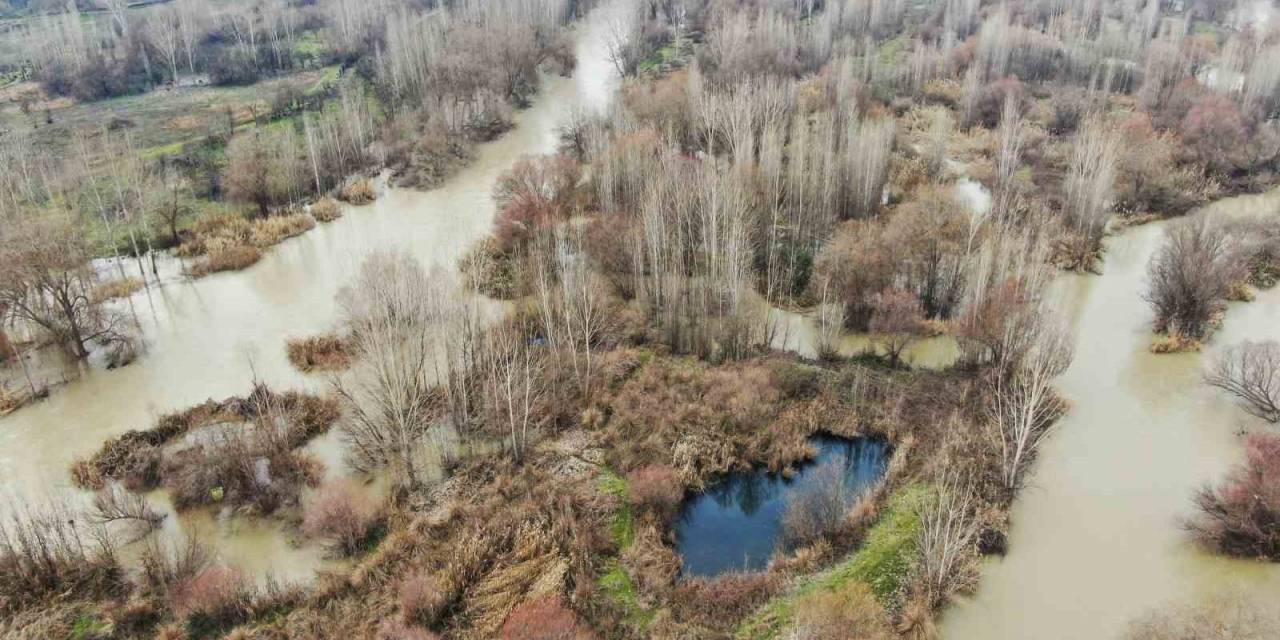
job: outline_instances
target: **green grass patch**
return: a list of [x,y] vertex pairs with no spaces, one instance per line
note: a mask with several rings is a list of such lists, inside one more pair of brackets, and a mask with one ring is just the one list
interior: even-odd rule
[[73,624],[69,638],[73,640],[87,640],[95,638],[108,637],[111,633],[111,626],[107,623],[100,621],[91,613],[87,613],[78,617]]
[[772,640],[778,638],[793,618],[796,604],[803,597],[821,590],[835,591],[855,581],[865,584],[886,608],[894,607],[903,579],[913,564],[920,524],[918,508],[931,492],[925,485],[910,485],[892,496],[879,520],[869,531],[862,547],[836,566],[809,579],[787,593],[773,599],[745,621],[735,635],[742,640]]
[[600,488],[602,492],[615,497],[619,500],[619,504],[611,518],[610,529],[611,537],[621,552],[634,543],[635,535],[634,512],[628,498],[628,489],[626,480],[611,470],[607,470],[602,473],[600,480]]
[[[639,603],[634,582],[626,569],[616,557],[607,563],[604,573],[598,578],[598,586],[601,592],[622,611],[624,623],[639,629],[645,629],[652,621],[655,613]],[[628,488],[626,480],[612,470],[606,470],[600,475],[599,486],[601,491],[618,499],[619,503],[610,520],[610,534],[620,553],[634,543],[635,537],[634,511],[628,499]]]

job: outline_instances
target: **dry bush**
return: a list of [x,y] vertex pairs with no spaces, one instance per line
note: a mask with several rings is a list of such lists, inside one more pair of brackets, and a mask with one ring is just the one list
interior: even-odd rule
[[304,213],[296,212],[285,215],[280,215],[254,220],[248,242],[260,249],[269,247],[314,228],[315,220]]
[[188,629],[200,636],[227,629],[247,619],[254,589],[244,573],[235,568],[223,566],[212,566],[201,571],[192,577],[173,586],[169,592],[169,605],[177,619],[186,620]]
[[1229,392],[1244,402],[1246,412],[1273,423],[1280,422],[1280,343],[1269,341],[1258,343],[1247,341],[1230,347],[1223,352],[1205,378],[1207,384]]
[[581,622],[573,612],[565,607],[558,596],[543,596],[525,602],[514,608],[503,623],[499,637],[503,640],[593,640],[598,637],[588,626]]
[[1125,636],[1126,640],[1264,640],[1274,638],[1280,626],[1280,614],[1272,602],[1244,592],[1228,592],[1216,594],[1202,602],[1162,607],[1130,625]]
[[441,640],[439,635],[427,629],[407,625],[400,620],[389,619],[383,621],[378,627],[376,638],[380,640]]
[[1148,290],[1144,297],[1155,310],[1155,327],[1157,332],[1183,335],[1200,340],[1210,332],[1212,319],[1223,308],[1231,284],[1242,279],[1244,274],[1239,254],[1224,227],[1200,220],[1175,224],[1168,229],[1165,243],[1152,260],[1148,268]]
[[0,618],[5,618],[30,606],[40,604],[46,597],[57,594],[65,598],[81,597],[95,599],[122,595],[127,589],[124,568],[119,562],[111,539],[102,531],[85,530],[78,524],[76,515],[65,505],[51,504],[39,508],[30,506],[20,510],[13,510],[0,524]]
[[424,572],[418,572],[407,577],[401,582],[398,592],[401,618],[405,625],[429,626],[435,624],[439,619],[448,603],[447,594],[442,590],[434,577]]
[[785,439],[782,425],[774,425],[772,433],[765,429],[776,415],[779,392],[768,368],[760,365],[740,365],[711,368],[695,361],[662,359],[651,362],[624,382],[610,401],[612,415],[606,434],[608,449],[617,468],[630,470],[661,460],[669,460],[686,484],[697,486],[712,475],[729,471],[744,458],[785,464],[805,456],[802,450],[790,452],[794,457],[784,460],[772,459],[788,457],[787,451],[775,451],[770,448],[784,439],[803,447],[803,435],[796,434],[794,441]]
[[384,517],[378,504],[362,492],[349,480],[341,480],[324,485],[318,490],[317,494],[306,506],[302,527],[306,535],[326,540],[334,550],[345,556],[354,555],[367,546],[371,536],[376,534]]
[[340,204],[331,197],[326,196],[319,199],[312,204],[310,208],[311,215],[319,222],[330,222],[339,218],[342,216],[342,209]]
[[110,485],[96,492],[93,501],[93,510],[89,517],[94,523],[104,525],[116,522],[123,523],[135,528],[135,537],[140,537],[157,528],[166,516],[152,509],[142,496],[129,492],[117,485]]
[[844,520],[846,512],[856,496],[850,495],[845,486],[842,470],[838,464],[831,462],[820,466],[812,472],[801,489],[790,495],[782,521],[782,539],[786,548],[796,548],[818,542],[837,531]]
[[732,572],[710,578],[695,577],[682,580],[672,594],[671,602],[681,620],[712,628],[729,628],[777,594],[783,584],[777,576],[769,572]]
[[901,361],[902,353],[922,334],[923,310],[920,300],[914,293],[902,289],[890,288],[875,294],[872,298],[871,303],[873,310],[868,328],[871,332],[877,335],[888,359],[890,367],[897,367]]
[[[314,483],[319,476],[318,463],[311,457],[293,450],[328,429],[339,417],[337,400],[291,391],[279,395],[263,385],[256,385],[248,397],[206,402],[183,411],[162,416],[151,430],[133,430],[107,441],[91,459],[73,464],[73,478],[84,487],[98,489],[106,480],[118,480],[131,490],[148,490],[162,483],[173,492],[179,508],[226,499],[234,503],[251,503],[263,511],[271,511],[282,504],[296,502],[300,486]],[[186,436],[193,439],[189,446],[169,447]],[[216,430],[200,431],[215,426]]]
[[144,286],[143,282],[137,278],[131,277],[114,279],[99,283],[91,291],[89,295],[91,301],[98,303],[112,299],[129,297]]
[[800,598],[796,604],[794,621],[790,638],[797,640],[825,640],[831,638],[856,638],[860,640],[891,640],[897,637],[884,610],[868,587],[857,581],[852,580],[832,590],[818,590]]
[[360,179],[345,183],[341,188],[338,195],[340,199],[350,204],[358,206],[370,203],[376,200],[377,196],[376,190],[371,180],[367,179]]
[[508,250],[526,245],[538,231],[546,226],[570,217],[576,210],[576,188],[580,174],[578,163],[567,155],[523,157],[506,173],[500,176],[494,188],[494,198],[498,208],[494,233],[503,249]]
[[350,347],[347,340],[332,333],[287,340],[286,346],[288,359],[293,366],[304,373],[319,371],[329,372],[346,370],[351,364]]
[[684,498],[684,486],[676,469],[663,463],[644,466],[627,474],[627,482],[629,497],[633,504],[652,510],[664,518],[672,517]]
[[1205,486],[1198,491],[1195,498],[1200,513],[1187,522],[1186,527],[1200,543],[1219,552],[1234,556],[1264,558],[1280,562],[1280,435],[1265,433],[1253,433],[1246,440],[1246,462],[1230,473],[1224,481],[1216,486]]
[[189,268],[189,272],[192,277],[202,277],[214,273],[225,271],[233,271],[243,269],[254,264],[261,259],[262,255],[260,250],[255,247],[247,245],[235,245],[219,249],[207,255],[204,259],[196,263]]

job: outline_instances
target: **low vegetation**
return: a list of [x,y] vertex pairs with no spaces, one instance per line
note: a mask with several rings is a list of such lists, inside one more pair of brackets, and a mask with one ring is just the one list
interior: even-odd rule
[[297,338],[286,341],[286,354],[291,364],[303,373],[343,371],[351,365],[351,346],[348,339],[332,333]]
[[178,509],[216,503],[246,506],[261,512],[271,512],[283,505],[296,504],[301,486],[314,485],[319,477],[318,462],[294,450],[331,426],[339,415],[334,400],[294,392],[278,393],[258,384],[249,396],[216,402],[211,400],[184,411],[162,416],[153,428],[143,431],[130,431],[107,442],[97,454],[72,466],[72,479],[81,487],[99,489],[109,482],[120,482],[131,491],[143,491],[162,486],[170,492]]
[[1280,479],[1280,436],[1268,433],[1253,433],[1246,439],[1246,461],[1216,485],[1203,487],[1194,498],[1199,511],[1187,524],[1188,529],[1199,542],[1212,550],[1230,555],[1280,561]]

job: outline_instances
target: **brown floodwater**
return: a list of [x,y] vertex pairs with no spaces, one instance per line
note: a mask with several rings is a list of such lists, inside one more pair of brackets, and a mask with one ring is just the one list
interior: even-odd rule
[[[1103,276],[1064,275],[1055,283],[1076,336],[1076,359],[1056,386],[1073,404],[1042,450],[1027,487],[1013,505],[1008,555],[986,561],[976,594],[953,605],[943,618],[943,636],[949,640],[1101,639],[1122,637],[1130,621],[1153,609],[1181,601],[1200,600],[1223,589],[1245,589],[1280,598],[1280,565],[1228,559],[1208,554],[1191,544],[1180,528],[1180,520],[1193,513],[1192,494],[1199,485],[1218,479],[1243,457],[1242,430],[1271,428],[1245,414],[1228,396],[1201,383],[1202,371],[1218,350],[1242,340],[1280,339],[1280,288],[1260,292],[1255,302],[1230,304],[1223,327],[1200,354],[1156,355],[1149,352],[1152,313],[1143,299],[1148,261],[1163,241],[1167,221],[1134,228],[1108,239]],[[1280,190],[1265,194],[1224,199],[1194,214],[1218,219],[1247,215],[1273,215],[1280,210]]]
[[[461,254],[490,231],[494,209],[490,192],[497,176],[523,155],[555,151],[558,127],[575,109],[602,110],[607,108],[619,82],[608,55],[608,38],[615,23],[630,16],[625,3],[614,1],[596,8],[574,28],[578,64],[571,78],[546,77],[533,106],[516,114],[516,127],[497,140],[479,147],[473,162],[438,188],[426,192],[388,188],[374,204],[347,209],[344,216],[270,249],[259,263],[241,272],[217,274],[195,281],[169,279],[131,298],[146,346],[135,363],[117,370],[90,369],[44,400],[0,419],[0,504],[65,498],[80,503],[88,496],[72,487],[67,469],[73,460],[93,454],[106,439],[130,429],[148,428],[158,416],[202,401],[247,393],[254,377],[278,389],[325,389],[324,378],[300,375],[286,362],[284,340],[336,328],[336,292],[350,280],[363,256],[378,248],[405,248],[427,265],[453,270]],[[216,547],[223,560],[255,575],[304,580],[324,564],[322,548],[295,540],[287,523],[200,512],[169,517],[162,531],[175,536],[196,532]],[[335,475],[343,467],[339,438],[332,432],[309,445]],[[152,496],[157,506],[171,512],[164,498]],[[126,260],[124,270],[136,274],[136,266]]]

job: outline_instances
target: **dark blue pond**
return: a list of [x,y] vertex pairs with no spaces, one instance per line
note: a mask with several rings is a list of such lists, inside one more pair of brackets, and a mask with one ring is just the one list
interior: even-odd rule
[[[866,438],[846,439],[823,435],[811,440],[820,452],[815,459],[801,466],[790,479],[763,470],[731,474],[704,492],[687,500],[676,524],[677,546],[684,562],[684,574],[695,576],[714,576],[728,571],[761,569],[766,566],[778,543],[789,498],[812,488],[815,482],[830,482],[839,476],[848,496],[855,496],[878,480],[885,472],[889,449],[884,441]],[[837,474],[816,471],[834,464]]]

